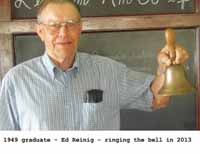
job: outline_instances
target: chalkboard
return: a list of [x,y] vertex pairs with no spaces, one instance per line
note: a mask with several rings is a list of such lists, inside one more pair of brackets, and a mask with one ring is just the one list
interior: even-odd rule
[[[195,12],[195,0],[74,0],[80,7],[82,16],[86,17],[91,16],[104,16],[125,15],[148,14],[154,14],[175,13],[191,13]],[[35,18],[36,16],[36,12],[38,5],[39,5],[38,0],[13,0],[11,1],[12,11],[12,18],[14,19]]]
[[[87,52],[93,54],[97,54],[109,57],[116,60],[126,64],[129,67],[135,70],[140,71],[146,72],[154,74],[156,70],[157,65],[156,58],[157,53],[165,44],[164,35],[164,31],[155,30],[153,31],[127,31],[119,32],[83,33],[81,38],[79,51],[83,52]],[[167,108],[158,111],[152,112],[146,112],[134,110],[129,110],[125,109],[121,110],[121,129],[124,130],[189,130],[196,129],[196,123],[195,94],[191,94],[184,96],[179,96],[173,97],[171,105]],[[18,64],[33,57],[38,56],[43,54],[44,48],[42,44],[38,38],[35,34],[23,35],[14,35],[15,63]],[[194,63],[194,59],[196,52],[195,29],[180,29],[176,30],[177,34],[177,41],[185,47],[189,52],[191,56],[189,61],[186,66],[186,71],[188,72],[188,76],[190,80],[195,86],[196,80],[196,73]]]

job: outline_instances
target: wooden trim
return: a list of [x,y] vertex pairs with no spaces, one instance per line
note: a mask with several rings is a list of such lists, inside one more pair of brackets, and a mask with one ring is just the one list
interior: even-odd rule
[[13,57],[12,40],[12,35],[10,34],[0,34],[0,45],[1,43],[0,50],[0,79],[1,81],[3,77],[9,69],[13,67]]
[[196,13],[200,13],[200,0],[196,0]]
[[136,16],[116,17],[105,17],[87,18],[83,19],[84,23],[83,24],[83,29],[86,31],[105,31],[132,30],[160,29],[168,27],[175,28],[184,27],[193,27],[200,26],[200,15],[198,14],[171,14],[169,15],[152,15]]
[[1,9],[0,13],[1,11],[0,16],[0,21],[10,21],[11,19],[11,7],[10,0],[0,0],[0,11]]
[[199,131],[200,129],[200,28],[197,28],[196,33],[196,51],[197,53],[195,61],[196,69],[197,73],[196,80],[196,85],[197,89],[196,94],[196,126]]
[[[197,130],[200,130],[200,28],[197,28],[196,31],[196,57],[195,61],[196,69],[196,85],[197,89],[196,96],[196,126]],[[200,14],[200,0],[196,0],[196,14]]]
[[[89,32],[96,31],[116,31],[131,30],[160,29],[168,27],[175,28],[181,28],[196,27],[200,26],[200,14],[172,14],[170,15],[155,15],[133,16],[128,16],[106,17],[89,17],[83,18],[83,31]],[[11,22],[4,22],[0,23],[1,24],[0,33],[10,34],[13,33],[31,33],[35,32],[34,28],[36,23],[36,20],[15,20]]]

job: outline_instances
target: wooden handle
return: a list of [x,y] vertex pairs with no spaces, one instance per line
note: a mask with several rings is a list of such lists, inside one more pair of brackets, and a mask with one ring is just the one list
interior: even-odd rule
[[172,60],[175,60],[176,54],[175,50],[176,44],[176,35],[174,30],[172,29],[166,29],[165,34],[165,36],[167,47],[169,50],[169,55]]

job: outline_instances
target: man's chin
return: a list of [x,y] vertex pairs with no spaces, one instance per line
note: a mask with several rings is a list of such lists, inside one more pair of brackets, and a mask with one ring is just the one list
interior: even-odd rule
[[67,59],[73,57],[74,57],[76,50],[71,48],[60,48],[56,50],[56,55],[61,59]]

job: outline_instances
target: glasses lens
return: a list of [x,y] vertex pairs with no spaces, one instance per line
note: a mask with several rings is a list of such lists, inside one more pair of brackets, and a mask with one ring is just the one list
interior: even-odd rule
[[65,22],[59,23],[53,23],[55,22],[44,24],[43,22],[43,25],[45,25],[50,33],[54,34],[59,32],[61,27],[65,27],[66,28],[67,26],[68,30],[72,31],[78,29],[76,28],[80,25],[80,21],[76,21],[70,20]]
[[47,26],[49,31],[52,33],[57,33],[60,29],[61,25],[60,24],[52,23],[50,24],[45,25]]

